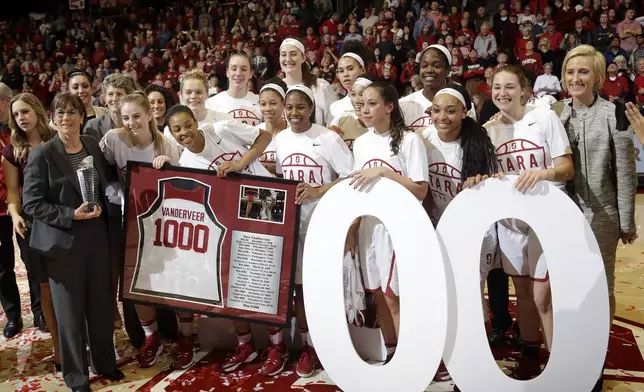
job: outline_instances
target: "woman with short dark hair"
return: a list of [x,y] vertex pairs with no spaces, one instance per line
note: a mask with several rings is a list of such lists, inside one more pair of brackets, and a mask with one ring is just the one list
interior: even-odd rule
[[25,212],[33,218],[30,246],[48,258],[47,269],[59,332],[63,376],[67,386],[74,391],[90,391],[86,346],[86,338],[89,344],[94,372],[110,380],[121,380],[125,376],[117,368],[112,334],[113,314],[104,310],[112,308],[110,279],[108,218],[102,207],[106,205],[105,190],[108,183],[106,162],[96,140],[92,136],[81,135],[81,128],[86,116],[85,106],[80,98],[69,93],[62,93],[54,98],[51,109],[58,132],[54,138],[31,151],[25,171],[23,195]]

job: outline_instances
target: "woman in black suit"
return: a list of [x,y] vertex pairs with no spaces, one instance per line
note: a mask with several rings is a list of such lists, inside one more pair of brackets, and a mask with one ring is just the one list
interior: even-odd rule
[[[94,371],[111,380],[121,380],[125,376],[117,369],[112,333],[113,316],[104,310],[112,308],[110,281],[108,218],[102,207],[106,202],[104,196],[107,183],[106,170],[107,164],[95,139],[81,134],[81,129],[86,113],[82,101],[68,92],[56,95],[51,108],[58,133],[52,140],[42,144],[30,153],[25,173],[23,196],[25,212],[34,218],[29,246],[49,257],[47,268],[53,301],[58,323],[63,375],[67,386],[74,391],[90,391],[85,336],[88,337]],[[79,181],[77,172],[82,162],[87,162],[90,156],[94,166],[85,172],[85,186]]]

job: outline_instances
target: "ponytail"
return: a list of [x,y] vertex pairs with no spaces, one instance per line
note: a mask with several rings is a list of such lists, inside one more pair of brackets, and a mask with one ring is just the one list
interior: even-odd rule
[[312,72],[311,68],[309,64],[306,60],[306,57],[304,62],[303,62],[301,66],[302,76],[302,83],[311,89],[316,88],[317,86],[317,78]]
[[460,143],[463,151],[462,166],[462,180],[464,181],[468,178],[479,174],[484,175],[492,175],[498,171],[498,164],[495,149],[488,135],[486,130],[473,119],[467,116],[462,122],[460,136]]

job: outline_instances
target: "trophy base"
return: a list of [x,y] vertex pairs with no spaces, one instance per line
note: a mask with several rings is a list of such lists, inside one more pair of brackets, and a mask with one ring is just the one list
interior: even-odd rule
[[87,206],[84,208],[84,212],[89,213],[93,211],[95,207],[100,207],[100,203],[96,202],[88,202]]

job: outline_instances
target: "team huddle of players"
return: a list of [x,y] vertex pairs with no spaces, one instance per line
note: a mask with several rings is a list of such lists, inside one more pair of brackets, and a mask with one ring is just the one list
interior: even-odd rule
[[[570,144],[565,129],[556,113],[548,108],[526,108],[524,97],[531,87],[522,69],[510,66],[496,70],[493,81],[493,100],[503,115],[481,127],[472,117],[472,105],[466,91],[459,85],[449,85],[447,77],[452,60],[449,50],[439,45],[430,45],[420,54],[420,74],[424,89],[400,99],[393,87],[366,74],[365,62],[359,51],[346,48],[338,63],[337,77],[349,94],[336,102],[328,83],[311,75],[304,57],[304,47],[299,40],[285,39],[280,46],[280,64],[286,79],[271,79],[261,88],[259,96],[247,91],[246,86],[252,74],[251,60],[243,53],[232,55],[227,65],[228,90],[206,100],[209,85],[201,70],[190,70],[181,77],[181,104],[167,110],[165,136],[158,132],[149,160],[157,169],[168,163],[185,167],[216,170],[222,176],[234,171],[260,176],[278,176],[299,181],[296,199],[301,208],[296,280],[296,316],[304,348],[294,368],[302,378],[314,375],[318,361],[308,332],[302,294],[302,255],[309,221],[319,199],[337,182],[347,180],[360,192],[379,177],[386,177],[405,187],[422,203],[435,225],[447,206],[460,190],[499,173],[520,174],[515,186],[520,191],[530,190],[539,181],[552,181],[560,187],[574,175]],[[358,258],[365,289],[373,293],[380,326],[387,349],[387,362],[395,352],[399,326],[399,302],[398,279],[393,245],[383,224],[375,217],[361,217],[354,222],[347,238],[347,252]],[[520,303],[535,293],[546,297],[549,292],[547,269],[537,238],[528,226],[514,219],[507,219],[492,226],[485,237],[481,254],[481,284],[491,269],[502,265],[508,275],[533,279],[515,280]],[[538,342],[541,326],[548,349],[552,338],[552,310],[537,304],[538,314],[536,318],[526,313],[519,318],[524,355],[515,372],[515,378],[528,379],[539,374]],[[141,367],[152,366],[163,349],[156,328],[154,308],[136,305],[146,336],[146,341],[137,359]],[[230,372],[258,358],[249,323],[234,320],[239,344],[221,366],[223,371]],[[270,346],[262,355],[261,375],[272,376],[283,371],[288,355],[281,329],[269,328]],[[193,364],[192,315],[179,312],[181,338],[175,356],[175,368],[185,368]],[[118,146],[101,142],[104,149],[133,149],[125,143]],[[271,219],[268,203],[262,206],[261,219]],[[128,162],[112,161],[121,168]],[[447,377],[441,369],[438,380]]]

